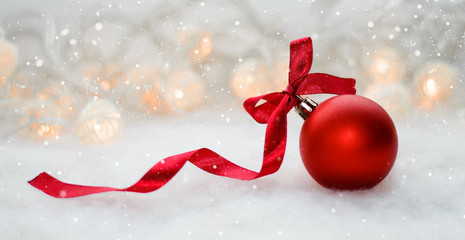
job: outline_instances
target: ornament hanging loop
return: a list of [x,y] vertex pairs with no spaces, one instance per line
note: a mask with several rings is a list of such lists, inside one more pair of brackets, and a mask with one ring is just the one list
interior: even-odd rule
[[319,105],[313,100],[308,98],[303,99],[300,95],[296,95],[299,101],[297,105],[296,104],[295,109],[297,112],[304,120],[308,118],[309,114]]

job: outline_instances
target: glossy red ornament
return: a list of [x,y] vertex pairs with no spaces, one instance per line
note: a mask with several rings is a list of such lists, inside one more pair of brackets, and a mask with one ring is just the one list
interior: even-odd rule
[[303,162],[307,170],[314,179],[324,187],[338,189],[364,189],[373,187],[383,180],[388,174],[392,168],[396,158],[398,146],[397,133],[393,122],[386,111],[375,102],[365,97],[354,95],[342,95],[328,99],[316,107],[305,121],[302,127],[300,137],[300,151]]

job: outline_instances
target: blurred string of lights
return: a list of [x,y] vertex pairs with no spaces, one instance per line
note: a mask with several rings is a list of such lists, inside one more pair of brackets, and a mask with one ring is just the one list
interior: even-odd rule
[[[57,29],[54,19],[37,12],[25,10],[6,16],[0,25],[0,120],[4,121],[3,138],[20,132],[34,140],[47,142],[51,139],[59,139],[62,132],[70,130],[86,143],[104,143],[114,139],[121,133],[124,121],[178,115],[204,108],[218,108],[222,104],[240,103],[249,97],[274,91],[280,91],[286,86],[288,67],[288,37],[285,30],[274,29],[273,25],[259,20],[247,2],[218,3],[198,1],[194,4],[182,1],[152,10],[149,14],[132,14],[107,6],[87,10],[80,20]],[[320,1],[309,5],[307,18],[301,27],[306,28],[316,44],[315,63],[321,71],[358,79],[358,93],[373,99],[379,103],[395,118],[401,118],[416,110],[428,111],[449,110],[463,116],[461,105],[463,70],[459,72],[458,65],[464,62],[465,17],[460,12],[464,10],[463,5],[447,4],[430,1],[420,4],[393,0],[390,4],[370,3],[355,7],[343,1],[327,3]],[[206,5],[234,12],[233,16],[209,20],[228,27],[207,27],[185,19],[184,13]],[[363,17],[352,17],[363,11]],[[231,100],[218,103],[225,98]]]

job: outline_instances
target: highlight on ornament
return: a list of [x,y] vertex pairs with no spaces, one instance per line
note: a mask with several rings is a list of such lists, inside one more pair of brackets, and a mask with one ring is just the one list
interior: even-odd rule
[[120,112],[115,105],[108,100],[103,99],[99,99],[94,101],[89,102],[80,113],[76,126],[76,130],[79,137],[86,143],[94,144],[105,143],[114,139],[121,133],[123,125]]

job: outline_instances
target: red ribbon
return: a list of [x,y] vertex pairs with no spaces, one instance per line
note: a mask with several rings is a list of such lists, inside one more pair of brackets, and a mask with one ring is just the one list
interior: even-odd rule
[[[258,123],[267,124],[262,169],[258,172],[243,168],[231,162],[209,149],[204,148],[169,157],[159,162],[154,166],[138,181],[130,187],[122,189],[109,187],[87,186],[64,183],[44,172],[28,182],[33,186],[51,196],[58,198],[69,198],[111,191],[122,191],[146,193],[156,190],[169,182],[183,166],[188,161],[205,171],[216,175],[243,180],[251,180],[274,173],[280,168],[285,152],[287,133],[287,114],[299,101],[296,95],[304,95],[321,93],[340,94],[355,94],[355,80],[351,79],[335,77],[327,74],[317,73],[308,74],[312,64],[313,47],[311,39],[308,37],[290,42],[290,61],[289,84],[285,90],[247,99],[244,103],[244,108]],[[262,100],[263,104],[257,105]]]

